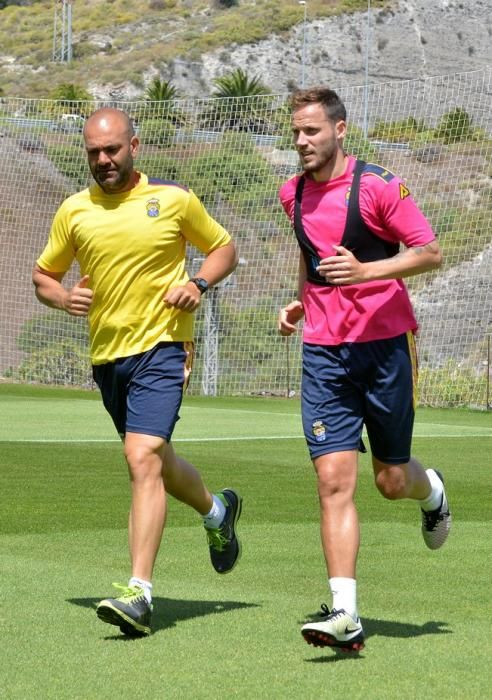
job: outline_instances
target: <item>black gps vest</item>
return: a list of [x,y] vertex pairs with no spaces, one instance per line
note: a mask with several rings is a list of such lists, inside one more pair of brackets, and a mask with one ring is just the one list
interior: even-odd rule
[[[393,257],[399,252],[399,244],[392,243],[385,241],[372,232],[363,221],[359,206],[359,191],[361,174],[367,164],[363,161],[357,159],[353,174],[353,180],[350,191],[347,216],[344,232],[340,244],[352,252],[360,262],[368,262]],[[302,221],[301,202],[306,178],[303,174],[298,181],[295,196],[294,221],[294,228],[298,242],[305,259],[308,281],[321,286],[334,286],[315,270],[320,262],[320,257],[306,234]],[[371,164],[371,168],[380,168]]]

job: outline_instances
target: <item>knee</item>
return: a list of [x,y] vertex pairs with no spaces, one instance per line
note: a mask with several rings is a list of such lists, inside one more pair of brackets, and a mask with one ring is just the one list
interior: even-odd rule
[[318,486],[318,493],[321,500],[337,498],[351,498],[355,490],[355,480],[353,470],[342,466],[328,460],[326,460],[320,465],[316,465],[317,480]]
[[389,500],[397,500],[405,497],[406,493],[406,484],[404,471],[399,464],[387,467],[376,474],[375,479],[376,486],[383,497]]
[[143,481],[150,479],[161,478],[162,467],[162,463],[157,453],[146,445],[134,445],[125,447],[124,455],[128,465],[129,474],[132,481]]

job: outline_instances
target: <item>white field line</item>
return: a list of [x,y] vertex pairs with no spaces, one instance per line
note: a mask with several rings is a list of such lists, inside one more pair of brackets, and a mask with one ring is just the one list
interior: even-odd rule
[[[265,440],[269,441],[278,440],[305,439],[301,433],[297,435],[243,436],[225,436],[207,437],[179,438],[173,439],[172,443],[226,442],[247,441],[258,441]],[[0,438],[0,444],[11,443],[56,444],[85,443],[91,444],[96,443],[120,443],[120,438],[68,438],[60,439],[54,438],[24,439],[20,438],[10,439],[4,439]],[[460,432],[444,434],[435,432],[431,433],[418,433],[414,433],[414,438],[435,439],[459,438],[472,437],[488,437],[492,438],[492,433],[486,432]]]
[[[453,425],[437,423],[420,424],[416,423],[414,430],[414,438],[434,438],[492,437],[492,431],[486,427],[477,427],[465,425]],[[265,440],[270,441],[281,440],[304,439],[303,433],[285,435],[253,435],[245,436],[236,435],[181,438],[174,438],[172,443],[228,442]],[[0,436],[0,444],[12,443],[37,444],[68,444],[72,443],[89,444],[119,443],[120,439],[116,437],[90,438],[19,438],[4,438]],[[229,416],[233,414],[240,414],[278,416],[300,420],[300,416],[296,413],[269,411],[260,411],[253,409],[235,409],[215,407],[206,407],[207,412],[227,412]],[[204,411],[202,406],[183,406],[183,417],[186,421],[186,414]],[[86,400],[81,400],[85,405],[90,403]],[[14,397],[16,398],[29,399],[29,397]],[[423,431],[418,431],[421,424]],[[450,428],[453,432],[446,433]]]

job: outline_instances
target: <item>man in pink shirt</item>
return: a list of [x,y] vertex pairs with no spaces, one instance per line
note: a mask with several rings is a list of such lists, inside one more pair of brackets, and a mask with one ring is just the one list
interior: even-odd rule
[[279,311],[279,332],[286,337],[296,331],[296,324],[304,317],[303,340],[302,420],[307,444],[316,471],[321,512],[321,536],[332,598],[332,610],[323,604],[321,621],[305,623],[301,631],[307,643],[358,651],[364,647],[364,635],[357,608],[356,585],[356,563],[359,546],[359,522],[354,502],[358,465],[358,451],[366,451],[361,438],[364,424],[369,438],[376,487],[386,499],[411,498],[421,506],[423,540],[431,550],[443,545],[450,529],[451,517],[440,471],[426,469],[410,454],[414,416],[417,367],[414,337],[417,324],[403,278],[440,267],[441,253],[432,229],[402,180],[379,165],[365,163],[344,153],[343,142],[346,132],[346,109],[337,94],[325,87],[295,91],[291,99],[294,140],[304,172],[285,183],[280,190],[280,200],[293,225],[300,248],[298,298]]

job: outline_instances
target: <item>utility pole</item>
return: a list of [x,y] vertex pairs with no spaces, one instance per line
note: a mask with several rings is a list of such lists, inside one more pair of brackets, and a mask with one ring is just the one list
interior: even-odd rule
[[55,62],[70,63],[73,57],[72,40],[72,6],[73,0],[55,0],[53,39],[53,47],[52,60]]
[[[223,281],[209,290],[204,296],[201,303],[204,310],[203,349],[203,364],[201,388],[202,395],[209,396],[217,396],[219,366],[219,289],[225,286],[226,282],[224,279]],[[203,257],[194,257],[192,260],[192,269],[193,275],[197,273],[204,259]]]
[[303,6],[304,12],[303,18],[302,41],[301,71],[301,88],[305,87],[306,58],[306,51],[307,17],[307,0],[298,0],[299,5]]
[[[204,308],[203,351],[203,363],[201,389],[202,396],[218,396],[219,365],[220,335],[220,295],[226,288],[235,286],[235,275],[232,274],[214,286],[207,292],[202,301]],[[195,275],[204,259],[204,257],[197,257],[192,259],[192,270]],[[244,266],[249,263],[243,258],[239,258],[238,266]]]
[[363,133],[366,140],[368,136],[368,122],[369,78],[369,60],[371,36],[371,0],[367,0],[366,30],[365,62],[364,97]]
[[202,382],[202,394],[206,396],[217,396],[219,368],[219,287],[215,286],[209,290],[205,301],[204,318],[204,352]]

